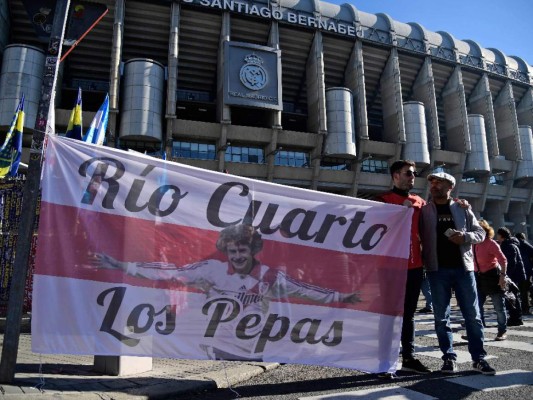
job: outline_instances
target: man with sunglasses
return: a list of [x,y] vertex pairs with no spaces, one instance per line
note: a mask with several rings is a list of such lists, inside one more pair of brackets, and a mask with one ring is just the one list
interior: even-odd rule
[[374,200],[386,203],[408,206],[414,209],[412,220],[410,248],[404,305],[403,323],[401,335],[402,355],[402,370],[425,374],[431,372],[421,361],[415,358],[415,321],[414,317],[416,311],[423,278],[423,265],[421,253],[421,244],[419,232],[419,222],[421,210],[426,203],[420,196],[409,192],[414,186],[416,174],[416,162],[409,160],[398,160],[391,165],[390,172],[393,183],[392,190],[377,196]]

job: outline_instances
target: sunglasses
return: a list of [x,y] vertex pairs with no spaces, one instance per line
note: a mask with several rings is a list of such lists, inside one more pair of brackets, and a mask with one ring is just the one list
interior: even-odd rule
[[411,176],[417,177],[418,175],[417,171],[414,171],[408,170],[403,173],[403,174],[408,177],[413,177]]

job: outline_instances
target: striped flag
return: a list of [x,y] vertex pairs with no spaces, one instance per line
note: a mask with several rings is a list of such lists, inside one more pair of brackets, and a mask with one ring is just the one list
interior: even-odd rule
[[103,145],[105,139],[105,135],[108,121],[109,111],[109,96],[107,93],[105,99],[94,117],[88,130],[83,140],[88,143],[92,143],[98,145]]
[[66,137],[75,139],[80,140],[82,139],[82,92],[80,87],[78,90],[78,95],[76,103],[71,113],[66,133]]
[[0,150],[0,177],[11,176],[16,176],[20,162],[22,150],[22,140],[24,121],[24,93],[15,111],[11,126],[6,136],[6,138]]

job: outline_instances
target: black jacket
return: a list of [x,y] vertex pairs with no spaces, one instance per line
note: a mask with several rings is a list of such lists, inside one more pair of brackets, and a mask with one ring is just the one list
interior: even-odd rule
[[503,252],[507,259],[507,273],[509,277],[514,283],[518,285],[526,279],[526,276],[523,263],[518,245],[519,245],[517,238],[511,238],[503,241],[500,244],[502,252]]

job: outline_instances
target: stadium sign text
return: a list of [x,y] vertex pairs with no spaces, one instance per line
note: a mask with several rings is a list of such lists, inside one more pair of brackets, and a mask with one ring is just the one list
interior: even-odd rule
[[355,26],[340,22],[332,19],[328,19],[295,10],[274,7],[270,8],[268,6],[252,4],[244,1],[226,0],[182,0],[182,3],[193,4],[213,9],[217,9],[253,16],[280,21],[303,26],[352,37],[356,37],[356,30]]

